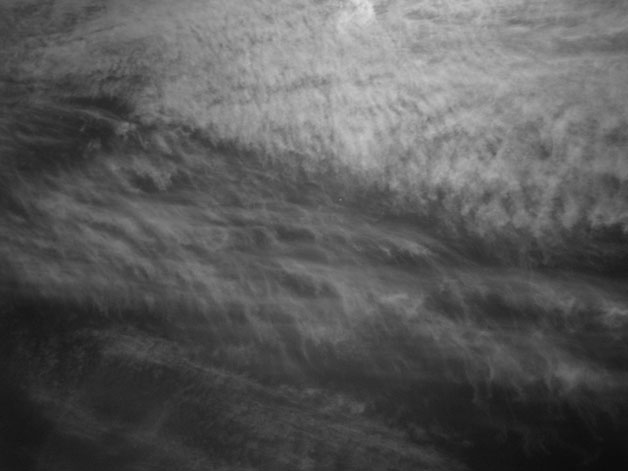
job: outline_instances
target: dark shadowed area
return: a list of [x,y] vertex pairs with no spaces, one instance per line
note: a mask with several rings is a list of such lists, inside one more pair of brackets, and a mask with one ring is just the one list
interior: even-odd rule
[[3,0],[0,13],[0,469],[10,471],[271,470],[332,471],[628,470],[628,2],[608,0],[82,0]]

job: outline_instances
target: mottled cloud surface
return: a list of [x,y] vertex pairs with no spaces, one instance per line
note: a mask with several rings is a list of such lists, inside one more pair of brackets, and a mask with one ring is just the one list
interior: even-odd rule
[[[534,238],[550,244],[560,244],[565,234],[580,236],[611,230],[625,234],[627,223],[627,122],[626,9],[621,2],[523,2],[516,0],[415,2],[411,1],[197,1],[171,2],[157,0],[129,2],[55,2],[47,8],[44,32],[30,43],[26,57],[17,51],[10,61],[23,78],[66,83],[75,93],[116,95],[132,102],[142,122],[176,122],[203,129],[213,141],[266,153],[274,159],[289,159],[297,153],[315,166],[323,159],[348,168],[359,177],[391,188],[403,210],[423,214],[441,213],[441,219],[483,235],[499,232]],[[85,16],[89,19],[73,25],[72,18]]]

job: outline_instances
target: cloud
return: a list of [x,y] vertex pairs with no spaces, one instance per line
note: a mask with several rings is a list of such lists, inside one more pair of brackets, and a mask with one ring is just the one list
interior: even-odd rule
[[338,14],[337,25],[338,31],[342,34],[351,34],[352,31],[361,29],[366,27],[375,21],[375,12],[372,3],[368,0],[350,0],[345,3],[345,8]]

